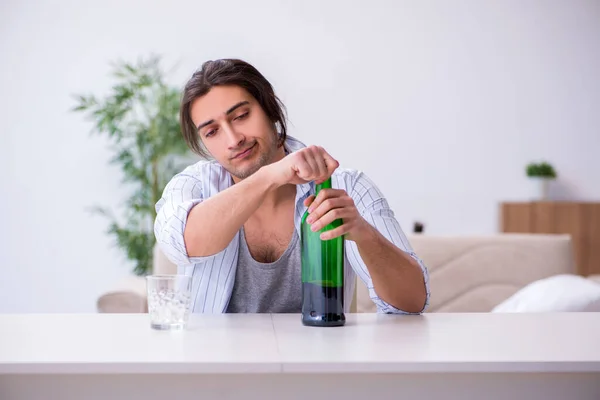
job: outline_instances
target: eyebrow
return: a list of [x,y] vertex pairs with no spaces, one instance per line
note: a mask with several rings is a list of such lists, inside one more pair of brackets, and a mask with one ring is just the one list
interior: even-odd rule
[[[228,109],[225,113],[227,115],[231,113],[241,106],[248,105],[250,101],[240,101]],[[205,122],[204,122],[197,126],[197,131],[199,131],[204,127],[213,123],[214,121],[215,120],[210,120]]]

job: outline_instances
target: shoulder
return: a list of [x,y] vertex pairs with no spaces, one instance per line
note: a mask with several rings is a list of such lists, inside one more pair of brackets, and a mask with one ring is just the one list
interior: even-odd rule
[[189,165],[172,177],[167,185],[166,190],[181,190],[181,188],[193,186],[193,191],[201,193],[208,196],[225,188],[230,180],[229,174],[220,164],[215,161],[202,160],[190,165]]
[[171,178],[162,191],[162,195],[156,206],[158,211],[167,201],[176,202],[184,202],[191,199],[200,200],[210,197],[230,184],[229,173],[219,164],[214,161],[202,161],[189,165]]
[[201,160],[184,168],[181,172],[180,172],[175,176],[186,176],[200,180],[211,179],[211,176],[216,173],[219,174],[225,169],[215,161]]
[[187,166],[173,177],[171,181],[178,180],[193,180],[210,183],[209,182],[218,180],[227,171],[222,166],[215,161],[202,160]]
[[345,190],[356,202],[366,196],[372,200],[380,200],[385,197],[374,181],[364,172],[359,170],[347,168],[337,168],[332,177],[332,187]]
[[364,172],[356,169],[338,167],[334,172],[332,176],[332,184],[339,189],[343,189],[349,192],[354,189],[357,184],[371,184],[371,181]]

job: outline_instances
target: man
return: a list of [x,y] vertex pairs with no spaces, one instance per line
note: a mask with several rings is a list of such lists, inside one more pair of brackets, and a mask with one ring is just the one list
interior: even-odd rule
[[[335,219],[342,219],[344,225],[321,235],[323,240],[345,235],[345,299],[352,299],[356,274],[365,282],[379,313],[422,313],[429,302],[427,269],[412,250],[384,197],[372,181],[359,171],[339,168],[339,163],[323,148],[316,146],[307,147],[287,134],[284,108],[269,82],[252,66],[240,60],[227,59],[206,62],[191,78],[184,89],[180,115],[183,136],[191,150],[208,159],[189,166],[170,181],[156,207],[155,235],[164,254],[178,266],[179,272],[193,276],[193,313],[249,312],[301,312],[300,220],[307,208],[312,229],[318,230]],[[321,191],[317,199],[314,195],[314,185],[332,177],[332,189]],[[350,301],[346,301],[345,311],[349,311]]]

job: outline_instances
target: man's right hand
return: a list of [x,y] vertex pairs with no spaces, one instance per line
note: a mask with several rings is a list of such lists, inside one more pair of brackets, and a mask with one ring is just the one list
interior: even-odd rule
[[339,162],[326,152],[322,147],[316,146],[309,146],[288,155],[281,160],[266,167],[274,182],[278,187],[287,184],[302,184],[313,181],[318,184],[328,179],[339,166]]

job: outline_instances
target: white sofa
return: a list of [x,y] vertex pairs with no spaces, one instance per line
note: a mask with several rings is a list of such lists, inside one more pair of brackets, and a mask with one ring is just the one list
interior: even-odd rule
[[[428,312],[489,312],[497,305],[531,282],[556,275],[575,273],[574,257],[570,237],[566,235],[499,234],[487,236],[436,236],[418,235],[408,236],[415,251],[424,261],[428,268],[430,276],[431,300]],[[145,280],[140,277],[131,277],[116,286],[113,290],[99,297],[97,304],[98,312],[118,313],[122,312],[131,313],[146,312],[146,293]],[[375,306],[370,299],[365,285],[359,279],[351,310],[358,312],[375,312]],[[154,258],[154,273],[176,273],[176,267],[156,248]]]

